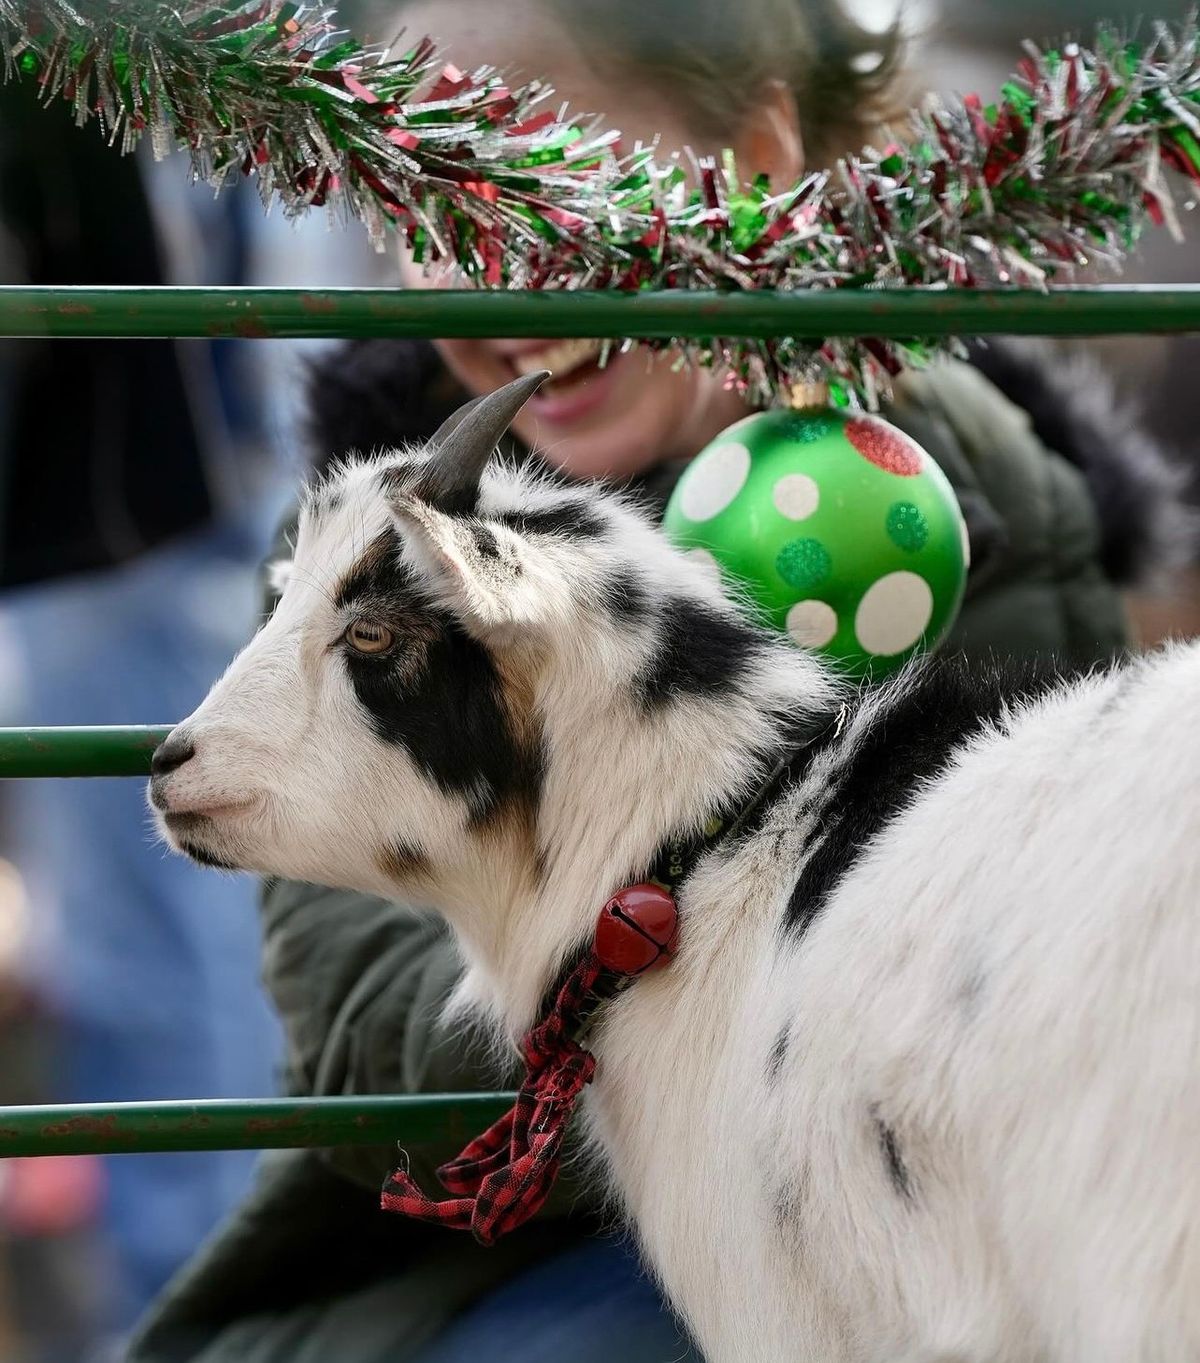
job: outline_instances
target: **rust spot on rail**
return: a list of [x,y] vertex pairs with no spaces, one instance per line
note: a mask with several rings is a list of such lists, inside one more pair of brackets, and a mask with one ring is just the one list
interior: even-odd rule
[[247,1119],[245,1129],[248,1134],[259,1134],[291,1130],[305,1125],[305,1113],[298,1111],[279,1117],[261,1117]]
[[236,319],[232,328],[233,334],[241,338],[250,339],[266,339],[271,337],[272,332],[259,317],[249,316]]
[[40,1127],[40,1135],[48,1139],[79,1135],[93,1136],[107,1140],[122,1140],[131,1141],[137,1138],[119,1130],[117,1117],[113,1115],[102,1117],[79,1116],[60,1123],[50,1123]]

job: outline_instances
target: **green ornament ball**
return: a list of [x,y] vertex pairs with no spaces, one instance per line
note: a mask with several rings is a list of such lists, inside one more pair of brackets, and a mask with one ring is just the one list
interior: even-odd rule
[[819,652],[849,675],[877,679],[899,668],[918,651],[935,648],[952,626],[961,604],[970,559],[967,532],[953,489],[932,458],[904,433],[878,417],[832,409],[759,412],[730,427],[700,453],[681,477],[665,513],[664,528],[676,543],[719,565],[724,573],[743,584],[768,621],[800,645]]

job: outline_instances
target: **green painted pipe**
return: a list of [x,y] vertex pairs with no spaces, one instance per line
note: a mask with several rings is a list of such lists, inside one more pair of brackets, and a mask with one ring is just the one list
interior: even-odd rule
[[149,771],[152,752],[170,731],[171,726],[78,726],[74,727],[0,729],[0,778],[145,776]]
[[103,1154],[404,1144],[434,1141],[464,1144],[508,1109],[515,1095],[502,1093],[303,1099],[178,1101],[56,1106],[0,1107],[0,1157]]
[[773,292],[463,291],[379,289],[278,289],[0,286],[0,336],[108,337],[113,338],[190,337],[293,338],[390,336],[675,337],[718,334],[743,337],[867,335],[890,338],[1001,334],[1081,335],[1200,332],[1200,285],[1057,288],[1049,292],[921,289]]

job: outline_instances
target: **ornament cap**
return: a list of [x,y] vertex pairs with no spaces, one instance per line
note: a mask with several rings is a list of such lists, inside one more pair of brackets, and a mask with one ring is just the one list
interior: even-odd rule
[[790,385],[789,404],[793,410],[807,410],[828,408],[830,401],[830,391],[828,383],[818,380],[801,380]]

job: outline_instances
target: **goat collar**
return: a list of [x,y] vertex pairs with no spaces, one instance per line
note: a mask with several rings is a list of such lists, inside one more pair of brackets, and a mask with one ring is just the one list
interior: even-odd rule
[[581,1044],[597,1007],[638,976],[667,962],[674,953],[678,935],[678,913],[669,887],[661,883],[645,882],[622,889],[601,910],[591,946],[560,982],[552,1006],[522,1041],[526,1073],[513,1107],[437,1173],[450,1197],[438,1200],[426,1196],[404,1167],[393,1171],[383,1186],[381,1208],[456,1229],[469,1229],[480,1243],[489,1245],[539,1212],[558,1176],[566,1128],[578,1098],[595,1073],[596,1058]]
[[772,771],[754,796],[732,820],[714,819],[699,838],[669,840],[660,850],[646,881],[631,885],[615,894],[601,910],[590,947],[560,977],[550,1006],[522,1042],[526,1073],[514,1106],[437,1173],[450,1197],[434,1201],[421,1190],[404,1167],[391,1172],[381,1196],[382,1209],[451,1228],[468,1229],[485,1246],[533,1217],[542,1207],[558,1175],[567,1125],[578,1098],[595,1073],[596,1057],[582,1045],[598,1007],[643,974],[669,963],[678,941],[678,914],[673,893],[705,852],[742,829],[770,796],[795,776],[798,760],[806,761],[816,736],[811,736]]

